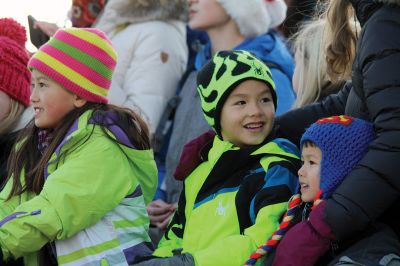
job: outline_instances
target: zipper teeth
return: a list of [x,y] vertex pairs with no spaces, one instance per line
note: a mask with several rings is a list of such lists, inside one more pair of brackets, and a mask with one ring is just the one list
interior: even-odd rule
[[336,241],[332,241],[330,242],[331,248],[333,254],[334,256],[336,252],[339,248],[338,242]]

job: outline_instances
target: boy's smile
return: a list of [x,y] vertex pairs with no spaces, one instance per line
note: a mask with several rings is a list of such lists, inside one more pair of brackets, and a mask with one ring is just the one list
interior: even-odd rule
[[221,134],[224,140],[232,143],[239,147],[243,147],[261,144],[269,134],[273,125],[275,114],[275,107],[273,103],[273,98],[269,87],[263,82],[253,79],[249,79],[242,82],[231,92],[222,108],[221,115]]

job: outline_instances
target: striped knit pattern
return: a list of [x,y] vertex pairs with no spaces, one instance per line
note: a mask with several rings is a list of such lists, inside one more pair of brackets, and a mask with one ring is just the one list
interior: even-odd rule
[[316,206],[317,206],[323,201],[322,197],[324,192],[322,191],[324,190],[320,190],[317,194],[315,199],[313,203],[312,210],[316,208]]
[[275,232],[272,235],[265,244],[259,247],[254,253],[250,255],[250,258],[246,261],[244,265],[248,266],[249,265],[254,265],[258,259],[266,255],[273,249],[276,247],[283,236],[291,225],[291,222],[301,203],[301,198],[300,194],[296,194],[291,197],[288,205],[288,209],[284,216],[282,221]]
[[29,61],[28,66],[31,70],[34,68],[51,78],[67,89],[79,96],[91,102],[108,103],[107,97],[111,82],[112,77],[116,64],[117,56],[116,52],[112,46],[111,42],[103,32],[94,28],[68,28],[58,30],[54,36],[35,53]]

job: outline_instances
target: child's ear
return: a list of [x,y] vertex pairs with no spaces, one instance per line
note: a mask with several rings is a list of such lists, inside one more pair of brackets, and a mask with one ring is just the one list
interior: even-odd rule
[[80,108],[86,104],[87,100],[75,94],[74,97],[74,105],[76,108]]

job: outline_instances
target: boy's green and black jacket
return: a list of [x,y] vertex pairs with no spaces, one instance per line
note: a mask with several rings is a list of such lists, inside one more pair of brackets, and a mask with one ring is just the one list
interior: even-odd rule
[[297,170],[300,166],[299,153],[297,147],[286,139],[276,139],[251,148],[241,149],[228,142],[215,137],[211,148],[206,155],[207,159],[196,168],[184,181],[184,190],[181,195],[178,209],[168,227],[166,232],[157,249],[152,255],[163,257],[172,256],[175,249],[183,249],[182,253],[189,252],[194,256],[196,265],[242,265],[251,253],[268,238],[278,226],[282,215],[286,209],[289,198],[295,191],[297,184]]

